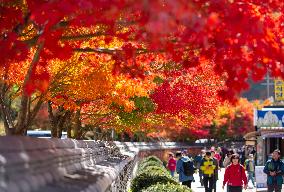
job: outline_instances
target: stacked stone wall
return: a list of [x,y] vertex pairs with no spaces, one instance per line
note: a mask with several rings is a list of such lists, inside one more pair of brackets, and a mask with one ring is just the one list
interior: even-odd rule
[[129,189],[130,182],[136,171],[137,165],[140,159],[150,155],[155,155],[162,159],[166,160],[168,152],[184,149],[193,150],[199,149],[198,148],[172,142],[158,143],[143,143],[92,141],[87,141],[67,139],[48,139],[13,136],[7,136],[5,137],[0,137],[0,192],[81,192],[125,192]]

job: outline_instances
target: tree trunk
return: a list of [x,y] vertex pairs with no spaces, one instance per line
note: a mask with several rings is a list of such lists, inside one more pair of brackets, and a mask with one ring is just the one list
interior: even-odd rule
[[[70,123],[67,123],[71,121],[71,113],[69,110],[65,110],[62,106],[59,106],[57,111],[54,113],[52,109],[52,103],[50,100],[48,103],[48,108],[49,118],[51,126],[51,136],[54,138],[61,138],[63,129],[67,126],[68,128],[70,124]],[[71,135],[67,135],[68,137],[68,139]],[[68,126],[66,125],[68,124]],[[71,134],[71,132],[69,133]]]
[[77,139],[81,139],[81,131],[82,133],[81,129],[81,125],[80,114],[80,109],[78,109],[75,114],[75,119],[74,134],[74,138]]
[[52,106],[52,102],[50,101],[47,102],[48,106],[48,115],[51,127],[51,137],[53,138],[57,137],[57,129],[56,122],[56,118],[53,113]]
[[66,125],[68,117],[69,117],[70,111],[67,111],[65,110],[64,114],[61,115],[58,122],[57,127],[57,134],[58,138],[61,138],[62,136],[62,132]]
[[[33,112],[31,116],[30,109],[30,96],[29,96],[23,91],[22,95],[21,100],[20,110],[17,119],[17,123],[15,127],[15,131],[14,134],[21,135],[25,135],[26,131],[35,117],[37,112],[39,109],[42,102],[40,100],[37,107]],[[43,47],[43,43],[42,43],[38,45],[36,52],[30,65],[24,80],[23,84],[23,88],[25,87],[30,79],[31,74],[34,69],[35,65],[38,61],[39,59],[39,55]]]
[[[7,135],[12,135],[14,131],[14,127],[12,115],[11,105],[11,101],[9,101],[9,97],[7,95],[9,90],[9,86],[5,83],[4,82],[0,82],[0,113],[2,117],[4,123],[5,133]],[[2,77],[5,79],[6,76]]]
[[72,132],[72,126],[70,124],[67,128],[67,136],[68,138],[72,138],[71,130]]
[[8,113],[5,105],[1,103],[0,105],[0,109],[1,115],[3,119],[5,131],[6,136],[7,135],[12,135],[14,131],[13,127],[9,125],[11,122],[9,120],[10,113]]

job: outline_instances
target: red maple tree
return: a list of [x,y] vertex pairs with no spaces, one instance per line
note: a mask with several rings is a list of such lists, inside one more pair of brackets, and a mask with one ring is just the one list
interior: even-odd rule
[[[17,64],[21,67],[27,69],[21,85],[25,89],[21,105],[28,106],[29,102],[29,96],[37,90],[43,92],[47,91],[51,76],[48,71],[48,63],[55,59],[66,60],[78,52],[94,52],[98,54],[109,55],[113,61],[113,75],[124,73],[129,78],[144,78],[150,73],[157,73],[163,82],[155,91],[151,97],[157,105],[157,112],[175,115],[185,119],[204,116],[211,113],[219,99],[217,95],[230,100],[234,100],[240,91],[248,88],[247,79],[261,80],[268,70],[272,76],[284,77],[283,68],[283,42],[284,3],[279,0],[270,1],[246,0],[231,1],[227,0],[212,1],[206,0],[180,0],[176,1],[164,0],[151,1],[121,0],[54,0],[50,1],[40,0],[13,1],[3,0],[0,3],[0,64],[1,74],[9,73],[12,64]],[[211,69],[209,75],[202,76],[203,80],[199,82],[195,78],[200,76],[207,68]],[[26,120],[22,117],[18,124]],[[27,106],[24,111],[28,113]],[[221,84],[220,89],[216,84]]]
[[[133,1],[116,0],[108,1],[98,0],[94,1],[78,0],[42,1],[28,0],[23,2],[15,1],[2,1],[0,5],[1,13],[0,31],[2,36],[1,41],[1,66],[7,66],[11,60],[19,61],[25,58],[28,49],[33,46],[36,50],[33,65],[45,65],[46,61],[53,58],[59,58],[64,59],[69,57],[72,51],[106,52],[112,55],[118,66],[113,70],[126,71],[134,76],[141,74],[138,70],[139,66],[135,61],[136,54],[164,52],[175,62],[182,63],[184,67],[192,66],[193,62],[188,62],[201,55],[217,63],[215,69],[217,73],[228,76],[226,83],[228,89],[222,92],[222,97],[231,98],[240,91],[248,87],[246,80],[250,77],[256,80],[262,79],[268,69],[274,76],[284,76],[281,70],[283,66],[283,24],[283,2],[278,0],[272,1],[240,1],[230,1],[226,0],[214,1],[203,0],[195,1],[180,0],[176,1]],[[102,49],[98,47],[80,47],[80,42],[87,38],[101,36],[107,43],[117,37],[125,41],[123,46],[112,49]],[[48,75],[31,76],[26,80],[31,82],[33,78],[48,79]],[[79,32],[83,27],[94,28],[83,33]],[[31,72],[36,68],[32,65]],[[193,65],[199,65],[195,61]]]

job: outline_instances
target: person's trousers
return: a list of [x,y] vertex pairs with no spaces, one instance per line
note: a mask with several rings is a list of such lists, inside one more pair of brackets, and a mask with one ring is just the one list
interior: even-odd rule
[[182,182],[182,185],[184,185],[190,188],[191,188],[191,184],[192,180],[190,180]]
[[214,183],[214,178],[212,177],[203,177],[203,181],[205,189],[205,192],[212,192]]
[[242,192],[242,186],[228,186],[228,192]]
[[282,186],[283,185],[271,184],[273,185],[268,185],[268,192],[281,192]]
[[199,177],[201,186],[205,185],[203,183],[203,174],[201,169],[199,169]]
[[251,181],[253,185],[254,186],[255,186],[254,179],[254,173],[252,172],[248,172],[248,183],[251,179]]
[[213,182],[213,191],[216,192],[217,192],[216,187],[217,187],[216,184],[217,181],[214,177]]

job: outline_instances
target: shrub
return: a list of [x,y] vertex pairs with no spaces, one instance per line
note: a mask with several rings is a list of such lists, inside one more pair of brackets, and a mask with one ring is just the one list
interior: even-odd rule
[[136,176],[132,181],[131,186],[131,191],[134,192],[141,192],[141,190],[146,188],[152,185],[154,185],[158,183],[162,183],[167,184],[165,183],[179,184],[170,175],[166,168],[163,166],[163,162],[161,160],[154,156],[150,156],[141,161],[139,165],[138,172]]
[[169,176],[169,172],[168,171],[165,167],[157,166],[149,166],[145,167],[143,170],[142,168],[138,174],[145,173],[150,173],[150,174],[154,172],[156,174],[160,173],[158,174]]
[[151,172],[153,171],[146,173],[147,172],[143,172],[135,177],[132,181],[131,188],[132,192],[140,192],[141,190],[150,186],[157,183],[165,183],[163,184],[169,183],[178,184],[170,175],[159,171],[155,172]]
[[140,164],[139,165],[138,169],[138,173],[142,171],[146,168],[150,166],[154,166],[161,167],[162,169],[163,165],[156,161],[148,160],[150,161],[145,161]]
[[142,190],[141,192],[192,192],[192,190],[185,186],[177,184],[167,183],[165,184],[159,183],[152,185],[149,187]]
[[163,163],[158,157],[154,156],[149,156],[145,158],[141,161],[141,164],[148,161],[155,161],[161,164],[162,166],[163,164]]

